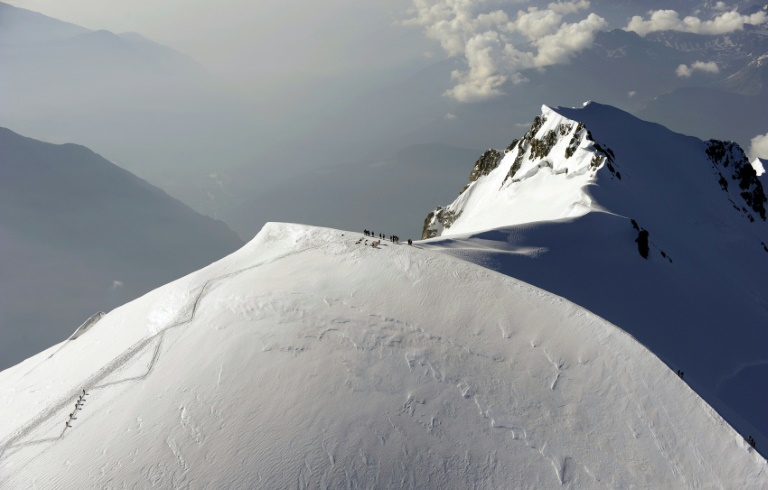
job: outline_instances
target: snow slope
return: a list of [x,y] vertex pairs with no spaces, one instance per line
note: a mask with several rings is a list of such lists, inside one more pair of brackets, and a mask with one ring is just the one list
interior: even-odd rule
[[[511,148],[496,166],[476,166],[478,177],[453,204],[432,213],[425,224],[425,236],[443,234],[422,245],[466,259],[530,283],[575,302],[629,332],[674,369],[683,369],[687,381],[736,428],[757,438],[759,449],[768,443],[768,395],[764,381],[768,373],[768,284],[763,273],[768,262],[768,226],[765,221],[764,176],[758,178],[739,146],[681,135],[608,106],[591,103],[577,109],[545,107],[531,131]],[[643,259],[638,242],[646,231],[650,255]],[[532,152],[553,130],[556,138],[535,156]],[[521,167],[509,177],[516,160]]]
[[[373,249],[350,232],[271,222],[242,250],[109,313],[78,337],[0,373],[0,488],[375,488],[767,488],[767,462],[673,372],[626,333],[573,303],[511,278],[440,253],[386,242]],[[88,392],[71,422],[65,426],[84,389]]]

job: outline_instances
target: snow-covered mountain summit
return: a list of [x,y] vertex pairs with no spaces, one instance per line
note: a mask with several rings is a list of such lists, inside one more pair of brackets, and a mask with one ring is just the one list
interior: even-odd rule
[[[744,152],[736,144],[712,140],[705,142],[673,133],[660,126],[643,122],[618,109],[590,102],[582,109],[551,108],[544,105],[541,116],[536,116],[530,130],[521,138],[513,141],[504,152],[493,149],[487,151],[474,165],[469,182],[455,201],[445,208],[439,206],[425,221],[422,238],[458,234],[524,223],[582,216],[591,211],[607,211],[633,217],[646,217],[654,220],[671,221],[672,215],[688,214],[692,210],[684,203],[673,208],[667,205],[685,195],[704,193],[703,202],[712,194],[712,199],[700,213],[717,212],[721,207],[734,208],[749,220],[765,220],[766,197],[762,185]],[[623,169],[627,180],[621,183]],[[683,182],[688,190],[680,189]]]
[[503,152],[488,152],[474,167],[469,185],[453,203],[432,213],[425,222],[425,237],[437,236],[424,244],[526,281],[579,304],[631,333],[674,369],[684,370],[687,381],[740,431],[759,435],[768,444],[768,393],[763,382],[768,372],[768,283],[763,272],[768,264],[768,229],[763,175],[758,177],[742,150],[736,144],[713,140],[705,141],[678,134],[609,106],[590,103],[579,109],[545,107],[529,132]]
[[297,225],[269,224],[242,250],[109,313],[74,338],[0,373],[0,488],[147,488],[475,488],[765,488],[768,484],[767,462],[673,372],[625,332],[570,302],[501,274],[428,250],[385,242],[374,249],[359,234]]

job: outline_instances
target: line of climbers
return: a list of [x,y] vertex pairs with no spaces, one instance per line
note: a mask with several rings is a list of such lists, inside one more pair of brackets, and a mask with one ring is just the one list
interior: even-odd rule
[[[380,234],[376,235],[373,231],[366,230],[362,233],[367,237],[376,237],[380,240],[376,241],[373,241],[372,244],[373,247],[377,247],[381,242],[381,241],[386,239],[392,242],[392,243],[399,244],[399,236],[395,235],[391,235],[388,237],[384,234]],[[407,240],[408,245],[412,245],[413,241],[410,239]],[[360,239],[357,243],[359,243],[364,239]],[[367,240],[365,240],[365,244],[367,245]]]
[[[756,446],[756,442],[754,438],[750,435],[749,435],[747,439],[748,445],[749,443],[751,447],[755,448]],[[675,373],[682,379],[684,379],[684,371],[683,371],[679,369]]]
[[73,420],[78,420],[75,416],[76,412],[81,409],[85,402],[85,396],[88,394],[84,388],[75,405],[75,408],[72,413],[69,414],[69,419],[65,423],[65,428],[71,428],[70,422]]

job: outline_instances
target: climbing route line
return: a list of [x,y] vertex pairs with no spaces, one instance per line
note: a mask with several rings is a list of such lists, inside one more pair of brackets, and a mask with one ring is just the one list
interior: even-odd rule
[[[135,343],[115,358],[93,374],[78,384],[78,388],[66,393],[56,402],[46,407],[0,442],[0,461],[6,452],[10,449],[56,441],[65,437],[73,428],[66,427],[59,436],[23,442],[21,441],[29,435],[42,424],[48,421],[58,414],[77,397],[81,389],[92,390],[100,389],[122,383],[146,379],[153,369],[160,355],[164,337],[167,331],[181,327],[194,321],[199,305],[215,284],[270,263],[292,256],[322,247],[318,246],[308,246],[279,255],[244,268],[209,279],[203,283],[191,303],[191,307],[182,308],[179,316],[187,316],[178,319],[152,336],[145,338]],[[105,383],[101,382],[106,378],[123,367],[146,348],[154,341],[158,342],[147,370],[143,375]]]

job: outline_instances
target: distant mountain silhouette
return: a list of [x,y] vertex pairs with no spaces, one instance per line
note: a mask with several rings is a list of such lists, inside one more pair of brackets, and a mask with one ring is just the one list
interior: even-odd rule
[[89,316],[99,310],[108,310],[226,255],[242,245],[238,237],[221,222],[200,215],[155,187],[113,164],[86,148],[75,144],[55,145],[24,137],[0,127],[0,310],[0,369],[7,367],[66,337]]
[[764,133],[768,125],[768,92],[764,91],[755,95],[746,95],[739,93],[727,92],[721,89],[712,87],[689,87],[677,89],[650,101],[646,107],[637,113],[640,117],[660,122],[673,130],[703,138],[717,137],[740,142],[747,148],[751,137]]
[[117,34],[104,30],[93,31],[27,10],[0,3],[0,124],[40,140],[60,142],[76,141],[104,155],[112,161],[200,209],[208,203],[207,191],[215,186],[207,175],[228,164],[240,163],[254,152],[253,132],[258,115],[228,89],[224,83],[186,55],[134,33]]
[[480,151],[442,144],[424,144],[409,147],[393,153],[390,157],[377,162],[361,162],[336,166],[326,169],[307,172],[286,181],[275,184],[271,190],[257,193],[221,216],[245,240],[252,238],[267,221],[304,222],[315,225],[327,225],[345,229],[370,229],[407,238],[418,238],[421,228],[412,219],[413,214],[428,211],[436,201],[454,198],[461,189],[454,185],[467,177],[466,162],[476,159]]

